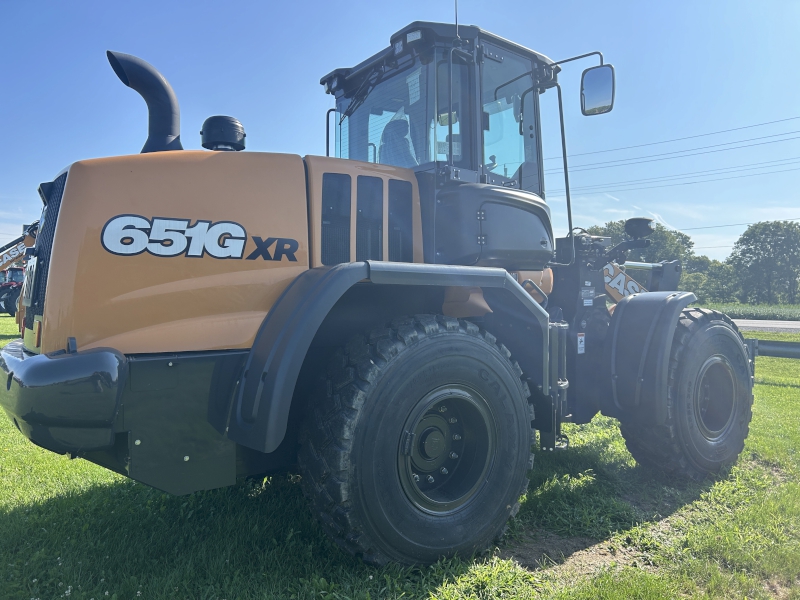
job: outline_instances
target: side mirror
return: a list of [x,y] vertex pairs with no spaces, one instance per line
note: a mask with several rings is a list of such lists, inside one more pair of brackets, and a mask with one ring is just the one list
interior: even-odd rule
[[615,85],[614,69],[612,65],[606,64],[587,69],[583,72],[581,84],[581,101],[582,113],[587,116],[607,113],[612,110],[614,101]]

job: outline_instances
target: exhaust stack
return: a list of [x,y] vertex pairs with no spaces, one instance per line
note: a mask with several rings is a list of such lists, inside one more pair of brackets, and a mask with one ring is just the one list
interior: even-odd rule
[[177,150],[183,150],[180,139],[180,110],[175,94],[167,80],[151,65],[145,61],[134,56],[117,52],[107,51],[107,57],[115,73],[124,84],[140,94],[148,106],[149,118],[149,134],[141,153]]

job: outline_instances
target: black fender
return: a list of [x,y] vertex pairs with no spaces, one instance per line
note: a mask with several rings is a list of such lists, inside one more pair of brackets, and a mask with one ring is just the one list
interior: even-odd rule
[[692,292],[664,292],[637,293],[624,298],[616,305],[606,340],[605,355],[608,360],[605,379],[606,385],[601,404],[603,414],[619,418],[634,419],[642,425],[654,426],[665,423],[667,415],[668,371],[674,333],[682,310],[697,299]]
[[[227,436],[238,444],[266,453],[273,452],[285,438],[293,394],[304,359],[320,326],[339,299],[355,284],[406,286],[462,286],[483,288],[486,301],[496,314],[504,315],[521,314],[528,325],[541,331],[542,347],[537,349],[545,358],[537,362],[538,373],[535,378],[547,386],[548,315],[507,271],[497,268],[471,267],[367,261],[310,269],[296,278],[281,295],[262,323],[249,354],[231,406]],[[530,344],[531,336],[525,337],[525,326],[517,331],[520,349]],[[513,353],[515,343],[504,340]]]

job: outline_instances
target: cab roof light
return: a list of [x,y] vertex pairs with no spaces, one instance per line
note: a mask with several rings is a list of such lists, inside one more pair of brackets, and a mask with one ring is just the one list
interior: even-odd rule
[[339,86],[339,80],[338,76],[334,76],[324,81],[324,87],[325,93],[330,94],[334,94]]
[[406,43],[411,43],[418,40],[422,38],[422,34],[421,30],[416,30],[408,33],[407,32],[406,39]]

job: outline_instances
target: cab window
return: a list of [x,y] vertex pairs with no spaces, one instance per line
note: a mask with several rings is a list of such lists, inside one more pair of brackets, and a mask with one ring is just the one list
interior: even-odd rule
[[532,74],[533,62],[515,54],[484,43],[484,58],[481,70],[482,83],[481,88],[483,135],[483,170],[487,182],[540,193],[540,182],[538,160],[538,125],[535,120],[535,93]]

